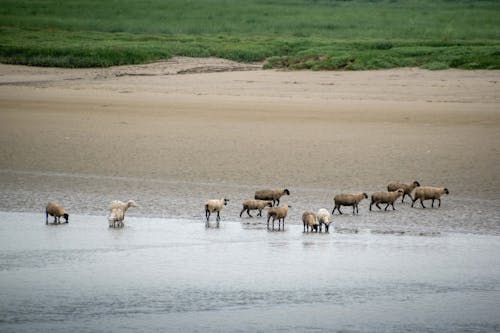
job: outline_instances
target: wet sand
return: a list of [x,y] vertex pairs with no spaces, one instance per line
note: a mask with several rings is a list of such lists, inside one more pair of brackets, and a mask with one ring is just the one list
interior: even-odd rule
[[[260,188],[289,188],[292,193],[288,201],[299,200],[301,208],[309,202],[312,208],[331,207],[334,193],[350,191],[371,192],[384,189],[388,181],[418,181],[422,184],[448,187],[452,195],[448,197],[469,200],[496,200],[500,192],[500,95],[499,91],[500,71],[428,71],[417,69],[401,69],[359,72],[288,72],[260,69],[260,64],[244,65],[217,59],[175,58],[169,61],[139,66],[128,66],[105,69],[58,69],[0,65],[0,185],[0,211],[38,211],[48,199],[68,202],[74,212],[85,214],[101,213],[110,199],[131,197],[143,201],[143,216],[202,216],[201,205],[206,199],[228,196],[235,205],[232,214],[239,214],[239,203]],[[103,208],[96,208],[99,200]]]

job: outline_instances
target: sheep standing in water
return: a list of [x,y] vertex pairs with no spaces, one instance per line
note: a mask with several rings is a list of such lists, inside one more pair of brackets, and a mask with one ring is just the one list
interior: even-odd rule
[[292,207],[288,205],[281,205],[283,206],[278,206],[269,208],[267,218],[267,227],[269,230],[269,222],[272,217],[272,230],[274,230],[274,222],[277,218],[278,222],[278,230],[281,230],[281,222],[282,220],[283,229],[284,231],[284,224],[286,216],[287,216],[288,210],[288,209]]
[[216,220],[217,224],[217,227],[219,227],[220,215],[220,211],[224,208],[222,207],[226,206],[229,199],[223,198],[221,199],[212,199],[207,201],[205,205],[206,223],[206,228],[207,226],[208,228],[210,215],[215,212],[217,212],[217,216]]
[[444,194],[448,195],[450,191],[446,188],[436,187],[425,186],[423,187],[419,187],[415,192],[415,196],[412,202],[412,206],[413,208],[415,202],[419,199],[423,208],[426,208],[423,203],[424,200],[432,200],[431,208],[432,207],[433,208],[434,201],[438,199],[439,203],[438,207],[440,207],[441,203],[441,196]]
[[358,214],[359,214],[359,210],[358,205],[364,198],[368,198],[367,194],[365,193],[357,193],[353,194],[339,194],[334,197],[334,199],[335,205],[333,210],[332,211],[332,215],[333,215],[336,208],[341,215],[344,214],[340,211],[341,206],[352,206],[353,208],[353,215],[357,213]]
[[69,221],[69,215],[65,210],[63,206],[57,203],[53,202],[49,202],[46,207],[46,224],[48,224],[48,217],[49,215],[54,217],[54,221],[52,222],[59,224],[60,222],[60,217],[64,217],[66,223],[70,222]]
[[393,210],[395,210],[394,204],[395,200],[404,194],[404,190],[402,189],[398,189],[397,191],[389,192],[377,192],[373,193],[371,197],[371,201],[369,210],[371,211],[372,210],[372,206],[375,202],[376,207],[380,209],[379,203],[385,203],[387,204],[384,210],[387,210],[388,206],[392,205]]
[[319,225],[316,219],[316,215],[311,211],[305,211],[302,216],[302,219],[304,228],[303,232],[309,232],[309,228],[312,231],[318,231],[318,227]]
[[322,229],[322,225],[326,226],[325,227],[325,232],[329,233],[330,219],[330,214],[327,209],[322,208],[320,209],[319,209],[316,215],[318,222],[319,226],[319,230],[321,233]]
[[393,182],[389,183],[387,187],[388,191],[396,191],[400,188],[404,190],[404,194],[401,201],[403,204],[405,196],[408,195],[413,202],[413,199],[411,195],[411,194],[414,189],[420,186],[420,183],[417,181],[415,181],[411,183],[407,183]]
[[290,195],[290,193],[288,189],[282,189],[284,190],[276,189],[274,190],[259,190],[255,192],[255,194],[254,198],[258,200],[268,200],[272,201],[273,205],[279,206],[278,205],[280,204],[280,200],[281,196],[286,195]]
[[110,213],[108,219],[109,227],[115,228],[124,226],[123,219],[124,221],[126,211],[131,207],[138,207],[137,203],[133,200],[128,200],[127,202],[123,202],[118,200],[111,201],[110,209]]
[[266,207],[272,207],[273,205],[272,201],[264,200],[258,200],[248,199],[243,202],[243,208],[241,212],[240,213],[240,218],[245,210],[246,211],[249,217],[254,217],[250,214],[250,210],[257,210],[260,212],[256,215],[258,216],[262,216],[262,210]]

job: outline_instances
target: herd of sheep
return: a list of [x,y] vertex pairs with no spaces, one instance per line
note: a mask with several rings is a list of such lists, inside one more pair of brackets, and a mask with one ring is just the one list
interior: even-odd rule
[[[422,208],[426,208],[423,201],[432,200],[431,206],[434,207],[434,203],[437,199],[440,208],[441,204],[441,196],[449,193],[448,189],[441,187],[421,186],[417,180],[411,183],[392,182],[388,184],[387,191],[376,192],[372,194],[369,208],[371,212],[373,204],[381,210],[380,204],[386,204],[384,211],[390,206],[395,210],[394,203],[401,196],[404,203],[405,196],[409,196],[412,201],[411,208],[419,200]],[[253,217],[249,211],[258,210],[257,216],[262,216],[262,211],[268,207],[267,216],[267,229],[272,219],[272,230],[274,230],[274,222],[278,220],[278,230],[284,230],[284,224],[290,205],[280,205],[280,200],[283,195],[290,195],[290,191],[286,189],[279,189],[275,190],[260,190],[255,192],[254,199],[244,200],[240,216],[246,211],[247,215]],[[350,194],[339,194],[334,197],[334,207],[330,215],[329,211],[323,207],[315,213],[310,210],[303,212],[302,217],[304,232],[314,231],[321,232],[324,225],[325,232],[329,232],[330,217],[337,209],[340,215],[342,206],[353,206],[353,215],[360,213],[358,206],[363,199],[368,199],[367,193],[362,192]],[[136,202],[132,200],[125,202],[114,200],[110,204],[108,220],[110,228],[120,228],[124,226],[123,219],[128,208],[137,206]],[[208,227],[211,214],[216,212],[216,226],[219,227],[220,213],[230,200],[226,198],[208,200],[205,204],[206,227]],[[49,202],[46,207],[46,224],[49,223],[49,215],[54,217],[54,223],[59,224],[61,216],[65,219],[65,223],[69,223],[69,215],[61,204]]]

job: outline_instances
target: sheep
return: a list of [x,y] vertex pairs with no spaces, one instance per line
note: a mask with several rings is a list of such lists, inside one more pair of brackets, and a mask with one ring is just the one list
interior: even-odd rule
[[219,227],[220,215],[220,211],[224,208],[222,207],[226,206],[229,199],[223,198],[221,199],[214,199],[208,200],[205,204],[205,213],[207,221],[206,222],[206,226],[207,228],[209,224],[209,220],[211,213],[217,212],[217,216],[216,220],[217,224],[217,227]]
[[445,194],[448,195],[450,191],[446,188],[438,187],[423,186],[425,187],[420,187],[415,191],[415,195],[411,207],[413,207],[415,202],[419,199],[421,204],[423,208],[427,208],[424,205],[423,201],[426,200],[432,200],[432,202],[431,206],[433,209],[433,205],[435,200],[439,200],[439,208],[441,204],[441,195]]
[[414,200],[413,199],[411,195],[412,192],[415,188],[420,186],[420,183],[417,181],[413,181],[412,183],[408,183],[392,182],[387,185],[387,190],[390,191],[397,191],[397,189],[401,188],[404,190],[404,194],[401,201],[403,204],[406,195],[410,196],[410,200]]
[[378,203],[385,203],[387,204],[384,210],[387,210],[388,206],[392,205],[394,211],[395,209],[394,204],[395,200],[404,194],[404,190],[402,189],[398,189],[397,191],[387,192],[377,192],[373,193],[371,197],[371,201],[369,210],[371,211],[372,209],[372,205],[375,203],[378,208],[381,209],[381,208]]
[[262,216],[262,210],[266,207],[272,207],[273,205],[272,201],[266,200],[258,200],[248,199],[243,202],[243,208],[241,212],[240,213],[240,218],[246,209],[248,216],[253,217],[250,213],[250,210],[259,210],[259,212],[256,216]]
[[321,233],[322,229],[322,226],[324,223],[325,227],[325,232],[329,233],[330,218],[330,214],[327,209],[322,208],[320,209],[319,209],[316,215],[318,222],[319,226],[319,230]]
[[127,202],[123,202],[118,200],[113,200],[110,205],[110,213],[108,217],[109,227],[111,228],[124,227],[123,219],[124,221],[126,211],[131,207],[138,207],[137,203],[133,200],[128,200]]
[[309,232],[309,228],[310,228],[312,232],[313,230],[318,231],[318,227],[319,225],[316,219],[316,215],[311,211],[305,211],[302,216],[302,219],[304,228],[304,232]]
[[336,208],[341,215],[344,214],[340,211],[341,206],[352,206],[353,208],[353,215],[357,213],[359,214],[359,210],[358,206],[359,202],[363,200],[364,198],[368,198],[367,194],[363,192],[363,193],[359,192],[361,193],[347,194],[339,194],[334,197],[335,206],[333,210],[332,211],[332,215],[333,215]]
[[269,222],[271,218],[273,219],[272,224],[272,230],[274,230],[274,222],[277,218],[278,220],[278,230],[280,230],[280,223],[282,220],[283,228],[284,231],[284,224],[286,216],[287,216],[288,210],[288,209],[292,207],[288,205],[280,205],[282,206],[277,206],[269,208],[267,216],[267,227],[269,230]]
[[60,216],[64,217],[66,223],[70,222],[69,221],[69,215],[65,210],[63,206],[55,202],[49,202],[46,206],[46,224],[48,224],[48,217],[49,215],[54,217],[54,223],[60,223]]
[[280,189],[275,189],[273,190],[259,190],[255,192],[255,194],[254,198],[260,200],[268,200],[272,201],[273,205],[274,207],[274,205],[278,206],[280,204],[280,200],[281,196],[286,195],[290,195],[290,193],[288,189],[278,190]]

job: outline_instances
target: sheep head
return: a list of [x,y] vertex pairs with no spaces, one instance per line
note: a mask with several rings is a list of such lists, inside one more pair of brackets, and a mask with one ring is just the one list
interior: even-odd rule
[[138,207],[138,205],[134,200],[130,200],[127,202],[127,206],[130,207]]
[[284,194],[289,195],[290,195],[290,193],[288,189],[284,189],[283,192]]
[[224,198],[224,205],[228,205],[227,204],[229,201],[229,199]]
[[421,186],[419,182],[418,181],[414,181],[413,184],[415,187],[420,187]]
[[367,199],[368,197],[367,193],[363,192],[363,197]]
[[449,194],[449,190],[446,188],[444,188],[444,193],[448,195]]

